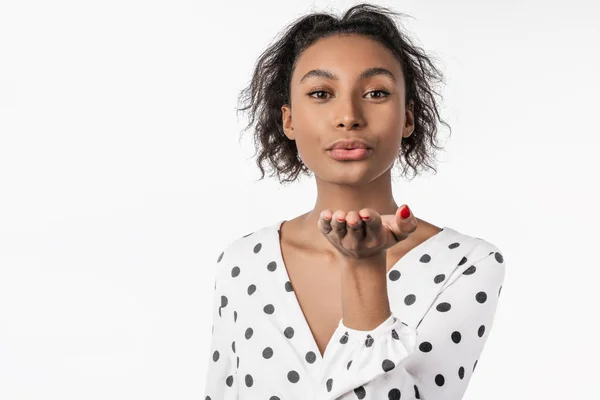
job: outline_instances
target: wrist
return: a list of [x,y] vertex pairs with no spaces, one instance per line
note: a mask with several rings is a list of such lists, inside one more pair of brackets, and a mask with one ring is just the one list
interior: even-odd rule
[[372,270],[385,269],[387,265],[387,261],[386,252],[382,252],[370,257],[360,258],[356,258],[344,257],[339,260],[339,263],[343,271],[344,270],[352,270],[356,269],[367,270]]

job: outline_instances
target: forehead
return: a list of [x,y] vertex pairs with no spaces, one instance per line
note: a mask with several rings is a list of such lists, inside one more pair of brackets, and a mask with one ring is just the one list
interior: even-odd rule
[[395,76],[398,83],[402,81],[401,65],[392,52],[386,47],[374,39],[357,35],[337,35],[318,40],[306,49],[298,58],[292,79],[296,84],[309,71],[316,68],[330,70],[342,79],[354,80],[365,69],[373,67],[382,67],[390,70]]

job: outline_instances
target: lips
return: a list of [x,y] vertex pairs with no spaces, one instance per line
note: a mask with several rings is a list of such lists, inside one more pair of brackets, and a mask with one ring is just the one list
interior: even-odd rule
[[358,148],[350,149],[336,148],[328,151],[328,154],[334,159],[340,161],[357,161],[362,160],[368,157],[372,154],[372,149]]
[[357,139],[341,139],[335,142],[326,149],[328,150],[341,149],[345,149],[349,150],[354,149],[371,149],[371,146],[365,141],[361,139],[355,138]]

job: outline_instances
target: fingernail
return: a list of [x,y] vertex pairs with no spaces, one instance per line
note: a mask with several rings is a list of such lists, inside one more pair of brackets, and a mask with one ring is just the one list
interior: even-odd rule
[[343,222],[346,220],[342,219],[338,218],[340,217],[335,218],[338,220],[336,221]]
[[370,220],[370,217],[368,216],[359,216],[364,220]]
[[406,204],[405,207],[401,210],[400,214],[403,219],[407,219],[410,215],[410,210],[408,206]]

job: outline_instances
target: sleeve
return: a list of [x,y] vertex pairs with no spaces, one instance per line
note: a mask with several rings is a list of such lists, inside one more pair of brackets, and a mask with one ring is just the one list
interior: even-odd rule
[[324,369],[319,398],[328,400],[383,399],[434,399],[457,400],[462,399],[491,329],[505,275],[505,263],[500,251],[493,251],[473,264],[461,267],[455,280],[442,290],[420,323],[418,332],[401,321],[401,316],[392,315],[372,331],[360,331],[346,328],[341,321],[334,335]]
[[235,361],[235,343],[231,340],[233,314],[227,277],[227,250],[220,254],[214,267],[214,284],[212,306],[212,329],[205,389],[205,400],[238,400],[238,395],[237,369]]

